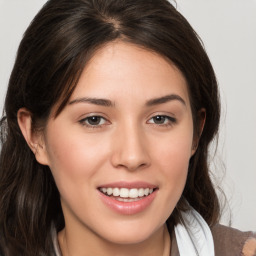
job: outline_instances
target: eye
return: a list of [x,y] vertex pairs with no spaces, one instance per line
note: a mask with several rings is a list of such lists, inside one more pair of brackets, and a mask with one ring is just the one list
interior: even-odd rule
[[165,115],[158,115],[154,116],[147,122],[151,124],[162,125],[171,125],[175,123],[176,123],[176,119],[172,117]]
[[93,127],[97,127],[103,125],[107,123],[107,120],[101,116],[90,116],[88,117],[87,117],[79,121],[81,124],[86,126]]

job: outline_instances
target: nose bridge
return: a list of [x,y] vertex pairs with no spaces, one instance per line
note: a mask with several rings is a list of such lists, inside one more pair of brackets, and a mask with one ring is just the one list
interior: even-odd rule
[[115,140],[114,147],[112,153],[112,162],[115,167],[122,167],[132,171],[149,165],[150,163],[150,159],[147,148],[147,141],[146,136],[144,132],[143,127],[133,120],[128,120],[118,127],[115,136]]

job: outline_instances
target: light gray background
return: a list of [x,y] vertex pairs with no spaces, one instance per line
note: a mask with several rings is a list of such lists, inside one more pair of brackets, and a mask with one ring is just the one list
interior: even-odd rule
[[[244,230],[256,230],[256,0],[177,0],[178,8],[199,34],[203,41],[216,72],[220,87],[222,106],[222,118],[218,149],[211,165],[217,179],[218,185],[223,176],[221,184],[228,198],[232,219],[232,226]],[[13,65],[18,45],[26,28],[36,13],[46,1],[42,0],[0,0],[0,110],[2,110],[4,98],[10,73]],[[227,224],[230,216],[227,210],[222,218],[222,222]]]

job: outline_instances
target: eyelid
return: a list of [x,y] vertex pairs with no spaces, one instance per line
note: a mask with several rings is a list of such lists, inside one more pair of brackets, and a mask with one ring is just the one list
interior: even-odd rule
[[[158,126],[171,126],[177,123],[177,118],[169,114],[157,113],[153,113],[155,114],[151,115],[147,122],[147,123]],[[161,123],[163,124],[159,123],[160,124],[153,122],[148,122],[151,120],[156,117],[160,116],[158,117],[163,117],[167,119],[168,119],[169,122],[167,123]]]
[[[95,129],[96,128],[101,128],[101,127],[106,125],[110,123],[108,119],[100,114],[92,113],[80,119],[79,120],[78,122],[83,126],[85,126],[89,128]],[[104,123],[102,124],[95,124],[95,125],[87,123],[87,122],[90,118],[94,117],[100,118],[104,120]]]
[[[104,117],[103,114],[99,113],[90,113],[80,118],[78,122],[83,126],[94,129],[95,128],[103,128],[101,127],[112,123],[107,119],[109,118]],[[155,114],[151,114],[151,116],[147,119],[147,123],[150,124],[158,126],[172,126],[177,123],[177,119],[173,114],[167,113],[153,113]],[[158,117],[158,116],[167,119],[168,122],[160,123],[155,122],[151,122],[152,119]],[[88,123],[89,118],[93,118],[91,117],[96,117],[101,119],[100,123],[98,125],[97,123],[93,124]],[[104,120],[104,123],[102,123],[102,120]]]

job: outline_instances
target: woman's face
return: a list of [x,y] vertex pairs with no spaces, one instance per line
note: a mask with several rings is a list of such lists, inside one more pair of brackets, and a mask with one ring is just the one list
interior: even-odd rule
[[65,108],[56,118],[50,117],[44,135],[44,149],[41,163],[50,167],[60,193],[67,231],[79,233],[84,236],[98,238],[116,243],[129,244],[144,241],[162,229],[165,222],[172,212],[181,196],[186,180],[188,169],[189,160],[193,152],[193,124],[188,92],[186,82],[180,71],[162,57],[157,54],[127,43],[119,42],[112,42],[100,49],[85,68],[74,92]]

